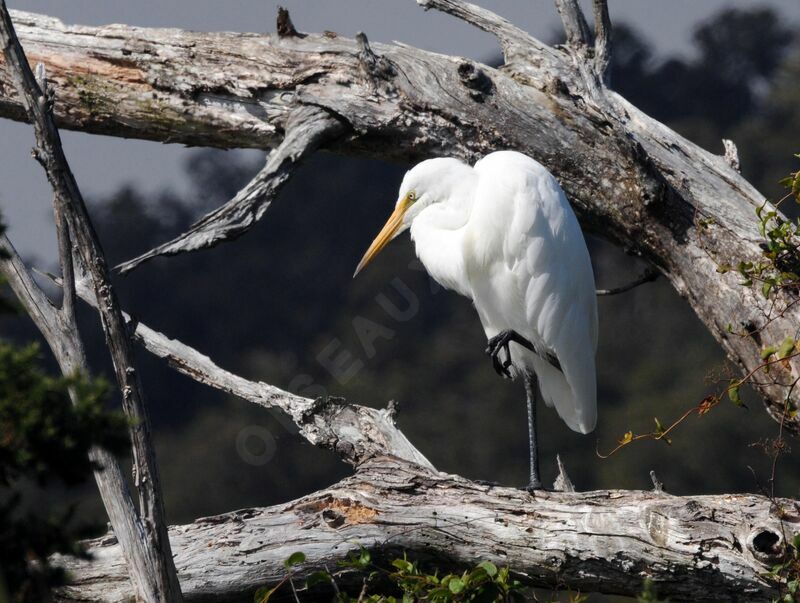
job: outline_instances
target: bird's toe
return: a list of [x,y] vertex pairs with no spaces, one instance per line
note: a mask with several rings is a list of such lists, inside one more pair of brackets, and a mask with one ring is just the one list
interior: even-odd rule
[[537,492],[542,492],[545,490],[540,480],[531,481],[524,489],[524,490],[531,494],[535,494]]

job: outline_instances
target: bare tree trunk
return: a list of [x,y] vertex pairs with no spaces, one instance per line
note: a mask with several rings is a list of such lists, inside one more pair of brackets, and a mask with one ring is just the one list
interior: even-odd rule
[[[778,317],[755,287],[743,287],[736,273],[717,273],[718,266],[761,258],[755,209],[764,199],[725,159],[699,148],[632,106],[603,84],[610,46],[607,14],[600,13],[597,49],[593,45],[571,2],[559,2],[571,45],[551,48],[488,11],[457,0],[419,0],[424,7],[447,11],[498,36],[507,61],[500,69],[399,45],[368,44],[363,34],[355,42],[332,34],[298,36],[292,28],[282,28],[283,35],[211,34],[119,26],[97,27],[66,26],[52,18],[18,12],[14,14],[21,38],[31,59],[45,63],[56,92],[56,116],[60,126],[89,132],[206,146],[273,148],[279,146],[293,114],[305,107],[320,108],[347,127],[329,146],[335,151],[409,163],[434,155],[452,155],[472,160],[498,148],[514,148],[534,156],[555,173],[570,197],[584,225],[654,263],[686,299],[732,360],[748,372],[760,366],[760,349],[794,335],[800,316],[800,306],[780,292],[777,308],[789,308]],[[800,426],[800,414],[787,413],[787,396],[798,371],[793,362],[788,369],[776,365],[758,387],[770,415],[796,434]],[[6,69],[0,72],[0,116],[25,119]],[[224,239],[224,234],[210,238],[212,244]]]
[[[129,334],[107,270],[104,254],[85,206],[82,196],[63,151],[52,113],[52,101],[44,68],[40,63],[35,77],[19,43],[4,0],[0,0],[0,39],[6,66],[28,116],[33,124],[36,137],[34,156],[42,165],[54,191],[54,205],[64,288],[62,307],[57,310],[31,279],[12,246],[4,237],[0,244],[9,254],[0,267],[48,341],[64,374],[70,376],[79,372],[89,374],[75,315],[75,263],[79,264],[91,283],[98,303],[98,309],[121,394],[123,410],[129,419],[133,456],[134,484],[139,497],[138,513],[116,462],[105,450],[93,449],[90,453],[93,460],[108,463],[108,477],[102,471],[95,474],[112,525],[118,530],[130,568],[129,574],[136,599],[145,602],[180,602],[182,598],[172,557],[163,507],[160,484],[148,419]],[[71,398],[76,402],[75,391],[70,391]]]
[[[645,578],[651,578],[660,597],[689,601],[770,601],[778,592],[762,575],[781,557],[784,539],[780,522],[772,516],[769,502],[760,497],[742,495],[675,497],[662,492],[604,491],[581,493],[541,492],[532,497],[522,490],[479,485],[456,476],[437,473],[388,456],[367,461],[354,476],[300,499],[274,507],[245,509],[170,528],[179,574],[187,600],[248,601],[258,587],[275,585],[285,574],[284,559],[301,550],[307,559],[294,583],[299,587],[311,572],[331,568],[361,546],[372,550],[374,558],[385,560],[406,552],[443,570],[468,567],[483,559],[511,568],[520,580],[540,587],[639,595]],[[126,602],[131,595],[126,570],[113,537],[90,542],[95,562],[61,559],[74,577],[74,584],[58,593],[59,600]],[[337,580],[353,583],[344,575]]]

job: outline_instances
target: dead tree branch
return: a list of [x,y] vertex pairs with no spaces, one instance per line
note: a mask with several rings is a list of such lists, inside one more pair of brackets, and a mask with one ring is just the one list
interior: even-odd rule
[[342,123],[327,112],[316,107],[302,107],[290,116],[285,137],[278,147],[269,154],[264,168],[232,199],[224,205],[203,217],[186,232],[172,240],[118,266],[121,273],[128,272],[144,262],[160,255],[170,255],[212,247],[220,242],[232,240],[243,234],[263,216],[280,190],[303,160],[312,154],[325,142],[342,133],[346,129]]
[[[154,450],[149,431],[149,425],[130,341],[116,296],[111,285],[102,249],[95,233],[81,194],[62,149],[60,137],[52,115],[52,97],[48,92],[44,66],[37,68],[39,82],[34,75],[18,40],[4,0],[0,0],[0,40],[7,70],[34,129],[36,140],[34,155],[44,169],[55,194],[54,206],[56,215],[62,269],[66,280],[62,314],[54,315],[50,305],[46,322],[59,327],[56,346],[70,346],[72,369],[86,369],[86,363],[80,346],[74,312],[74,276],[72,243],[94,286],[106,339],[112,358],[125,412],[131,420],[131,434],[136,485],[139,496],[139,514],[124,517],[120,530],[132,527],[139,530],[138,534],[131,533],[127,538],[141,541],[128,552],[134,556],[141,555],[132,565],[139,565],[131,576],[137,596],[146,601],[181,601],[181,595],[169,544]],[[115,503],[126,505],[125,493],[117,495]],[[32,301],[29,281],[25,289],[28,301]],[[19,278],[20,268],[13,272]]]
[[600,289],[596,290],[596,295],[601,296],[608,296],[620,294],[631,290],[643,284],[654,281],[660,276],[660,272],[653,268],[649,268],[644,271],[640,277],[622,286],[609,289]]
[[[98,469],[93,473],[105,508],[126,562],[131,591],[140,601],[158,601],[158,584],[151,566],[153,557],[147,548],[148,544],[142,537],[144,532],[126,480],[116,458],[103,449],[95,447],[90,450],[90,458]],[[7,253],[8,258],[0,258],[0,271],[6,278],[12,290],[47,342],[64,376],[89,373],[83,346],[72,314],[65,306],[60,312],[36,284],[10,241],[3,234],[0,238],[0,248]],[[78,402],[75,391],[69,391],[73,404]]]
[[[390,455],[432,469],[431,463],[412,445],[395,425],[393,408],[377,409],[347,403],[343,400],[334,398],[314,400],[293,394],[266,383],[251,381],[220,368],[207,356],[175,339],[171,339],[138,321],[134,323],[125,315],[130,325],[135,327],[133,336],[147,351],[164,360],[174,369],[201,383],[251,402],[268,409],[277,409],[287,414],[298,428],[301,435],[313,445],[332,450],[349,463],[356,466],[375,456]],[[98,305],[94,293],[85,283],[79,282],[77,291],[80,298],[96,309]],[[61,286],[61,279],[47,275],[56,285]]]
[[[307,556],[296,584],[315,571],[331,567],[361,546],[373,550],[373,559],[382,560],[405,553],[443,570],[470,567],[479,559],[511,567],[519,579],[536,586],[638,595],[646,578],[651,579],[660,597],[689,601],[770,601],[779,591],[764,575],[787,549],[782,530],[767,498],[747,495],[680,497],[648,491],[542,492],[532,496],[521,490],[480,485],[459,477],[438,473],[388,457],[367,460],[356,474],[324,490],[276,507],[246,509],[171,528],[179,575],[188,600],[246,600],[258,587],[275,585],[286,573],[282,562],[298,550]],[[74,577],[75,584],[61,591],[62,600],[126,602],[131,594],[117,546],[111,538],[91,541],[95,562],[60,559]],[[797,510],[791,501],[778,501],[797,519]],[[347,575],[337,578],[345,586]]]
[[577,0],[556,0],[555,3],[563,25],[566,36],[566,41],[567,45],[576,50],[588,47],[593,43],[588,24],[582,10],[579,5]]
[[607,0],[593,0],[595,27],[595,69],[604,84],[608,84],[608,73],[613,46],[612,41],[612,28]]
[[[796,501],[773,501],[761,496],[674,497],[660,492],[596,492],[576,494],[559,458],[556,488],[565,492],[527,494],[519,490],[481,485],[437,472],[394,425],[391,409],[377,410],[333,400],[310,400],[261,382],[252,382],[221,369],[206,356],[137,322],[134,337],[149,351],[193,379],[268,408],[284,410],[310,443],[332,450],[358,468],[355,476],[303,499],[268,509],[249,509],[170,529],[183,591],[188,599],[221,600],[247,596],[259,587],[276,584],[282,577],[283,562],[293,551],[304,551],[308,560],[304,575],[331,565],[362,545],[386,555],[405,550],[440,567],[463,568],[480,558],[511,567],[533,585],[554,588],[567,583],[571,588],[631,595],[640,593],[645,577],[654,581],[660,595],[685,600],[770,600],[778,590],[763,574],[785,554],[800,514]],[[76,579],[72,586],[60,592],[64,599],[127,601],[129,589],[113,538],[90,542],[98,561],[88,563],[66,558],[57,558]],[[97,305],[91,290],[79,281],[77,295],[92,305]],[[781,518],[772,513],[776,504],[781,507]]]
[[[28,53],[47,65],[56,95],[55,114],[63,126],[93,132],[207,146],[281,148],[297,112],[313,108],[342,126],[327,146],[338,152],[406,162],[447,154],[472,161],[497,148],[516,148],[540,160],[559,178],[584,224],[656,265],[692,306],[730,356],[749,372],[759,364],[761,341],[730,336],[721,325],[742,323],[758,328],[763,300],[755,288],[742,287],[735,275],[718,273],[718,264],[758,259],[760,238],[754,211],[764,200],[732,167],[640,112],[604,85],[611,39],[606,3],[596,2],[595,41],[575,0],[559,0],[568,35],[567,47],[550,48],[490,12],[460,0],[418,0],[425,7],[448,12],[498,36],[507,62],[500,70],[407,47],[296,32],[284,26],[284,35],[208,34],[113,26],[103,28],[69,27],[47,17],[15,13]],[[437,473],[393,425],[390,412],[304,399],[230,374],[194,350],[137,325],[137,339],[194,379],[265,405],[286,409],[308,441],[332,448],[359,468],[355,476],[328,489],[283,506],[208,519],[173,530],[178,570],[191,599],[245,597],[257,587],[275,583],[283,572],[282,562],[294,549],[306,551],[309,571],[339,558],[358,543],[390,552],[393,546],[428,556],[439,565],[465,566],[479,557],[510,565],[533,584],[636,595],[646,576],[656,581],[661,595],[675,598],[768,600],[778,592],[763,573],[783,555],[798,514],[796,503],[781,500],[781,520],[772,515],[774,501],[752,496],[673,497],[657,492],[544,493],[533,498],[516,490],[486,487]],[[90,565],[64,559],[78,581],[72,594],[86,600],[124,600],[131,595],[116,545],[97,543],[98,560]],[[0,76],[0,115],[26,120],[24,93],[14,96],[8,58]],[[800,431],[800,416],[785,416],[785,386],[760,384],[768,411],[788,429]],[[800,307],[796,304],[758,331],[765,342],[783,341],[800,320]],[[244,204],[260,216],[270,201],[257,192]],[[100,313],[107,313],[107,293],[97,288],[103,274],[92,276]],[[81,247],[80,230],[72,225],[73,243]]]

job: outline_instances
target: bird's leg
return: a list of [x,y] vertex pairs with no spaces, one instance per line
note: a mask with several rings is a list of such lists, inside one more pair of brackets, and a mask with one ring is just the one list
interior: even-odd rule
[[[493,337],[489,339],[486,353],[491,356],[495,370],[499,375],[511,378],[511,372],[508,370],[511,364],[511,356],[509,346],[510,342],[515,342],[532,351],[536,351],[533,345],[530,341],[513,330],[504,330]],[[505,360],[501,362],[499,357],[501,349],[505,351]]]
[[527,402],[529,441],[530,469],[530,482],[526,489],[530,492],[542,489],[542,485],[539,475],[539,468],[537,442],[537,428],[536,424],[537,414],[537,395],[538,387],[536,376],[532,373],[526,373],[524,378]]

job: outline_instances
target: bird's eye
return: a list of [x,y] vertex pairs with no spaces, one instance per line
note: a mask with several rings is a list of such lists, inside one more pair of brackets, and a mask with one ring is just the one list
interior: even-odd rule
[[413,191],[408,193],[407,198],[409,202],[414,202],[417,200],[417,196],[415,192],[414,193]]

